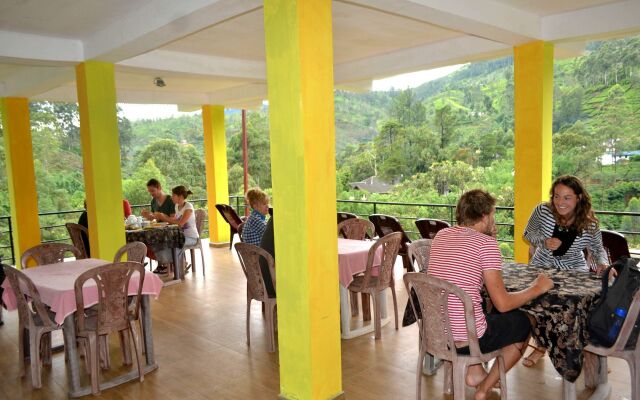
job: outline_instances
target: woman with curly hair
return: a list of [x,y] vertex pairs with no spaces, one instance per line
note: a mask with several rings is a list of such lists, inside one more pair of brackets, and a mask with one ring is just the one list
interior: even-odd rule
[[[572,269],[589,271],[583,250],[587,249],[597,264],[597,274],[601,273],[608,265],[608,257],[603,246],[601,233],[598,220],[595,216],[592,208],[591,199],[580,179],[574,176],[566,175],[557,178],[553,183],[550,192],[550,200],[537,206],[533,211],[524,232],[524,237],[535,250],[529,262],[533,266],[552,266],[558,269]],[[534,351],[522,361],[527,368],[533,366],[544,354],[544,348],[534,348]]]

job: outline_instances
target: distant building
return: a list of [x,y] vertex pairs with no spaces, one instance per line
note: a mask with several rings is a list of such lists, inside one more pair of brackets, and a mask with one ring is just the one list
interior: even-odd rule
[[609,152],[605,152],[601,157],[601,165],[612,165],[616,162],[619,162],[624,160],[628,161],[632,156],[640,156],[640,150],[636,150],[634,151],[630,151],[620,152],[615,155]]
[[393,185],[383,181],[377,176],[373,176],[359,182],[353,182],[349,183],[350,187],[355,190],[359,190],[366,191],[372,193],[385,194],[389,192],[393,187]]

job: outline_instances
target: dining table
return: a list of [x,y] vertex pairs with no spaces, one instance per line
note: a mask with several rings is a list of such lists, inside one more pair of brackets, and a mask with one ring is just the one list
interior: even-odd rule
[[[79,360],[77,351],[75,322],[76,306],[74,287],[76,279],[84,272],[93,268],[111,263],[101,259],[89,258],[44,265],[23,269],[22,272],[30,278],[40,294],[41,301],[49,307],[54,316],[54,321],[62,326],[65,345],[65,352],[68,363],[69,397],[78,397],[91,394],[91,385],[81,386]],[[159,368],[155,360],[152,331],[150,296],[158,297],[163,285],[162,281],[155,274],[145,273],[143,282],[140,317],[142,322],[145,356],[143,370],[145,374]],[[90,307],[97,304],[98,293],[95,281],[88,281],[83,288],[83,294],[85,298],[85,307]],[[137,369],[128,373],[100,383],[101,389],[107,389],[138,378]],[[2,284],[3,290],[2,299],[8,310],[14,310],[18,307],[15,295],[7,280]],[[129,295],[136,295],[140,275],[136,272],[132,275],[129,288]]]
[[126,229],[126,243],[138,241],[143,243],[150,249],[170,248],[172,252],[174,279],[167,284],[176,283],[184,279],[183,269],[178,267],[181,262],[181,251],[185,241],[183,230],[176,225],[169,225],[163,224],[159,225],[151,225],[138,229]]
[[588,343],[589,335],[587,327],[587,321],[590,310],[599,297],[602,289],[602,279],[591,272],[578,270],[562,270],[550,267],[537,267],[526,264],[512,263],[504,263],[502,273],[505,288],[509,291],[517,291],[528,288],[541,271],[554,282],[554,287],[546,293],[519,308],[535,318],[536,322],[533,334],[538,346],[545,347],[552,364],[563,380],[563,400],[576,400],[575,382],[584,369],[586,386],[596,388],[590,399],[607,398],[611,390],[607,380],[606,357],[596,357],[597,363],[585,365],[583,351]]
[[[374,331],[374,323],[352,325],[350,298],[348,287],[353,280],[354,275],[362,273],[366,270],[369,250],[376,242],[371,240],[357,240],[338,238],[338,255],[339,273],[340,305],[341,335],[342,339],[350,339]],[[381,312],[381,321],[382,327],[390,321],[387,310],[386,290],[377,294]],[[382,247],[379,247],[374,258],[374,266],[373,275],[377,277],[377,267],[380,265],[382,253]]]

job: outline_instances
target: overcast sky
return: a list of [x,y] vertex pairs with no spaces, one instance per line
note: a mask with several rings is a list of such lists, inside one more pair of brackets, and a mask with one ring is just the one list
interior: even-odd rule
[[[461,68],[464,65],[454,65],[445,67],[404,74],[380,80],[374,80],[372,84],[372,90],[377,91],[384,91],[393,89],[403,89],[416,87],[424,83],[447,75]],[[166,104],[126,104],[122,103],[118,105],[122,108],[125,117],[132,121],[143,119],[159,119],[191,114],[198,113],[201,111],[196,111],[188,113],[179,112],[176,105]]]

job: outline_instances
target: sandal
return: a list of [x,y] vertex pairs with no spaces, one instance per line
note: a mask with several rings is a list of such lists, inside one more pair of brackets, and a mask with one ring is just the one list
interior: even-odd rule
[[530,368],[536,365],[539,360],[546,354],[546,348],[542,347],[538,347],[528,344],[527,346],[534,349],[528,356],[523,357],[522,363],[525,367]]

